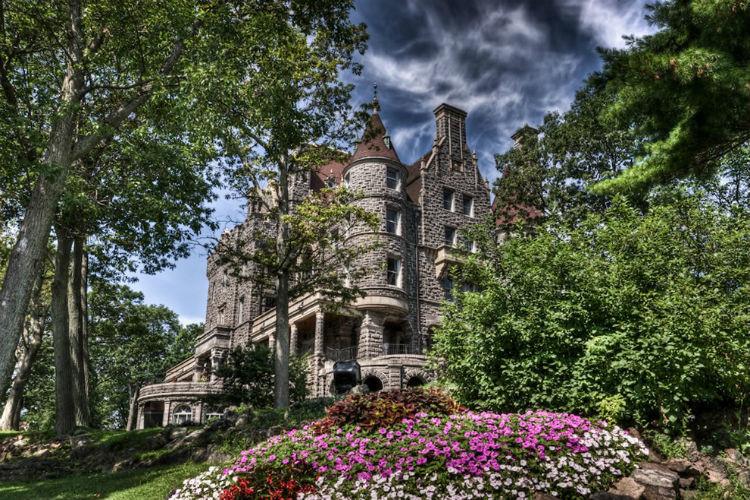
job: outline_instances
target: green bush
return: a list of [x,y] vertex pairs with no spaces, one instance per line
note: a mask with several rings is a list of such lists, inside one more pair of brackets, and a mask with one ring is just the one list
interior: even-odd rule
[[350,395],[334,404],[327,409],[325,418],[315,424],[318,431],[323,432],[349,424],[355,424],[366,430],[371,430],[392,425],[400,422],[405,418],[413,417],[417,413],[422,412],[432,415],[450,415],[457,412],[461,407],[457,402],[445,393],[435,388],[408,388],[403,390],[392,390],[362,395]]
[[538,407],[614,418],[625,424],[649,425],[677,431],[687,428],[700,407],[740,407],[750,386],[750,217],[745,212],[724,213],[700,198],[673,194],[663,204],[656,199],[645,216],[620,198],[603,216],[593,215],[576,227],[550,223],[530,236],[517,235],[498,247],[486,241],[484,250],[466,266],[463,278],[479,285],[482,292],[459,294],[458,301],[445,307],[445,321],[435,337],[432,360],[443,382],[452,386],[461,404],[506,412]]

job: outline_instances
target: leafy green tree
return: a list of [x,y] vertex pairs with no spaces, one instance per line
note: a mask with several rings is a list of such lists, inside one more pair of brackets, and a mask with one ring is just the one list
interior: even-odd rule
[[[170,113],[182,127],[181,138],[186,145],[220,145],[219,130],[229,137],[233,132],[225,127],[239,108],[253,124],[273,122],[279,116],[260,112],[247,114],[243,101],[234,100],[239,94],[250,93],[273,67],[274,51],[290,31],[317,40],[306,62],[316,64],[321,74],[332,71],[323,56],[327,50],[335,52],[349,43],[339,26],[348,24],[349,1],[273,0],[197,2],[189,0],[147,1],[134,6],[126,2],[102,2],[75,0],[65,3],[50,1],[13,0],[0,3],[0,120],[5,139],[0,147],[4,167],[0,181],[22,181],[7,191],[14,197],[2,209],[19,218],[18,231],[0,293],[0,389],[7,388],[15,345],[20,335],[32,288],[61,198],[66,194],[71,172],[77,164],[96,158],[101,150],[120,142],[122,132],[130,123]],[[58,430],[65,433],[73,426],[69,402],[64,399],[70,388],[61,386],[59,406],[64,406]],[[68,339],[56,334],[57,353],[68,352]],[[214,107],[217,101],[206,96],[222,96],[228,106]],[[283,19],[286,30],[268,20]],[[138,182],[137,177],[127,177],[122,183]],[[151,131],[146,126],[140,130],[146,138]],[[53,308],[62,315],[63,307]]]
[[[238,347],[230,351],[226,361],[214,372],[222,379],[223,389],[221,394],[209,396],[205,401],[210,405],[220,406],[245,404],[255,408],[265,408],[272,407],[274,403],[274,359],[272,351],[266,344],[252,344],[246,347]],[[290,362],[290,402],[294,404],[305,400],[307,396],[307,359],[303,357],[291,357]]]
[[181,326],[175,313],[163,306],[144,305],[142,294],[122,285],[113,285],[106,283],[96,283],[90,295],[91,325],[91,356],[95,415],[101,425],[107,428],[132,428],[135,417],[134,407],[140,387],[161,379],[168,368],[191,354],[198,334],[202,331],[202,325]]
[[[266,231],[253,231],[222,242],[217,251],[239,271],[248,262],[256,265],[252,275],[236,274],[272,291],[276,298],[275,343],[275,406],[283,408],[289,405],[289,304],[291,299],[317,287],[330,292],[331,299],[352,297],[352,290],[342,286],[345,276],[333,262],[344,266],[353,262],[359,249],[341,246],[343,230],[336,232],[345,221],[374,224],[373,217],[363,209],[351,203],[352,195],[344,189],[326,190],[303,200],[296,190],[309,181],[310,173],[329,161],[343,156],[336,148],[340,139],[351,138],[352,124],[349,102],[352,86],[341,81],[339,73],[350,70],[357,74],[361,67],[353,61],[354,54],[364,52],[366,39],[365,26],[351,23],[349,15],[353,5],[350,0],[332,0],[313,3],[307,7],[314,22],[300,21],[299,15],[285,8],[268,8],[258,15],[248,28],[266,33],[264,49],[253,55],[253,65],[230,59],[223,61],[227,73],[246,84],[225,93],[208,91],[202,100],[209,117],[219,111],[218,120],[226,124],[222,142],[227,158],[228,173],[238,193],[249,198],[249,204],[261,214]],[[253,248],[247,245],[248,240],[261,242]]]
[[433,355],[443,382],[453,386],[462,402],[485,409],[514,410],[539,407],[615,417],[624,422],[683,429],[702,406],[740,408],[750,387],[750,294],[747,284],[750,278],[750,213],[741,210],[725,211],[703,197],[672,189],[655,194],[645,215],[618,197],[603,214],[592,214],[576,226],[551,220],[532,236],[520,235],[497,247],[489,237],[483,244],[491,249],[470,260],[465,270],[467,279],[480,285],[481,292],[460,294],[456,303],[447,306],[444,324],[436,334]]
[[603,212],[612,200],[609,196],[593,193],[589,188],[599,182],[613,178],[631,166],[641,144],[633,131],[624,131],[607,126],[600,117],[601,108],[612,104],[614,98],[601,75],[593,73],[577,93],[569,111],[563,114],[556,112],[547,114],[538,130],[528,128],[520,130],[519,145],[496,157],[496,164],[501,175],[494,186],[495,202],[500,220],[513,227],[519,218],[542,219],[546,217],[561,217],[571,221],[581,220],[591,212]]
[[618,177],[601,182],[595,189],[599,192],[621,191],[631,193],[642,192],[651,185],[691,174],[702,176],[713,172],[724,155],[746,143],[750,137],[750,121],[747,116],[750,105],[750,45],[746,42],[750,36],[750,3],[745,0],[672,0],[655,3],[648,18],[660,29],[655,34],[634,40],[627,49],[602,52],[605,64],[603,72],[617,98],[603,111],[609,123],[623,130],[634,128],[649,141],[645,153],[634,166]]

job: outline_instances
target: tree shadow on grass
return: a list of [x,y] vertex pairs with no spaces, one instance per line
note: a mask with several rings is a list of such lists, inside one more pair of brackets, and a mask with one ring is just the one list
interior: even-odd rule
[[183,480],[198,474],[208,467],[204,464],[188,463],[178,465],[134,470],[115,473],[105,473],[74,475],[61,478],[26,482],[12,482],[0,484],[0,498],[7,500],[36,499],[57,499],[74,500],[107,498],[117,500],[163,500],[171,491],[180,486]]

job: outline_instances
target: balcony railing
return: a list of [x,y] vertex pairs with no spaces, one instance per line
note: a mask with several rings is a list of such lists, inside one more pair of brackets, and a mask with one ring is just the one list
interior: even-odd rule
[[357,347],[355,346],[344,348],[332,348],[330,347],[326,348],[326,357],[334,361],[347,361],[356,359],[357,355]]
[[421,350],[419,348],[409,344],[383,343],[383,349],[384,355],[416,355],[421,354]]

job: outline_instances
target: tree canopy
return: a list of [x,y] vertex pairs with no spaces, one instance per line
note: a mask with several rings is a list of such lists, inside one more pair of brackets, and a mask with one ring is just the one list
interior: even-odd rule
[[632,40],[627,49],[603,51],[604,65],[603,73],[616,99],[602,111],[609,125],[624,130],[634,129],[648,141],[644,154],[638,158],[635,165],[616,178],[603,181],[594,187],[599,193],[617,191],[631,193],[642,192],[652,185],[688,175],[710,176],[725,153],[739,148],[750,139],[750,3],[745,0],[672,0],[653,4],[648,19],[659,29],[655,34]]

